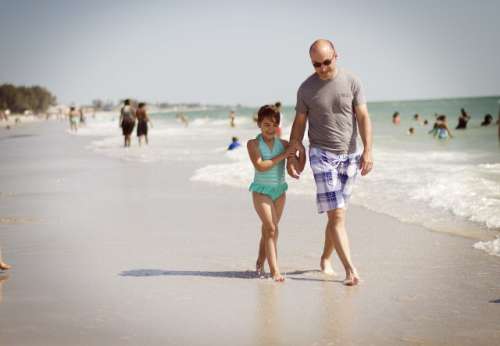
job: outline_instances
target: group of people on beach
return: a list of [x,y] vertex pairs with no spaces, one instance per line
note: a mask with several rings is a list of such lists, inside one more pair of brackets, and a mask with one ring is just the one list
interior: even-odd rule
[[[256,120],[261,133],[256,138],[248,141],[247,146],[249,157],[255,169],[254,179],[249,188],[252,194],[254,208],[261,222],[261,232],[256,263],[256,274],[261,275],[267,262],[271,276],[276,281],[281,282],[285,280],[281,274],[278,263],[278,248],[279,222],[283,214],[288,186],[285,180],[285,166],[289,176],[298,180],[306,164],[306,149],[302,143],[307,122],[309,126],[309,160],[317,189],[316,200],[318,212],[327,214],[323,252],[320,258],[320,267],[323,273],[333,275],[334,272],[330,261],[335,250],[345,270],[345,285],[353,286],[360,282],[360,276],[352,261],[348,237],[345,226],[346,210],[354,182],[358,174],[367,175],[373,167],[372,146],[372,128],[362,84],[355,75],[336,65],[338,57],[333,42],[325,39],[318,39],[310,46],[309,54],[314,71],[299,87],[297,95],[296,112],[289,141],[280,139],[277,133],[281,118],[278,105],[265,105],[259,108]],[[362,151],[357,149],[358,126],[363,145]]]
[[137,134],[139,146],[142,146],[143,139],[147,145],[149,143],[148,138],[148,124],[151,125],[150,119],[146,111],[146,102],[139,102],[137,108],[132,107],[130,99],[126,99],[123,106],[120,111],[119,124],[122,130],[122,133],[124,137],[124,147],[130,147],[131,143],[131,135],[136,125],[137,120]]
[[[443,114],[439,114],[435,113],[435,121],[432,129],[427,133],[431,134],[436,138],[441,140],[448,139],[453,137],[447,122],[447,116]],[[469,121],[471,117],[464,108],[461,108],[460,113],[458,120],[457,126],[454,128],[457,130],[465,130]],[[481,124],[481,127],[487,127],[493,123],[493,116],[490,114],[486,114]],[[427,119],[422,120],[418,113],[413,116],[415,122],[420,125],[425,126],[429,124]],[[397,110],[392,117],[392,123],[395,125],[399,125],[401,120],[400,114]],[[408,130],[406,134],[411,135],[415,134],[415,127],[411,126]],[[497,125],[499,125],[499,140],[500,138],[500,110],[499,112],[499,118],[497,121]]]

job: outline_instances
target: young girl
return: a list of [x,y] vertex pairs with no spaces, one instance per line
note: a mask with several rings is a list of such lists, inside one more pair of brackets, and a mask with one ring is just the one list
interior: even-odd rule
[[[284,208],[286,196],[285,192],[288,187],[285,181],[285,159],[296,153],[297,149],[291,147],[287,141],[276,138],[276,129],[280,121],[280,115],[278,109],[272,105],[266,105],[259,108],[257,123],[261,131],[256,139],[248,141],[247,146],[249,156],[255,168],[255,175],[254,180],[249,189],[252,193],[254,207],[262,223],[258,258],[256,264],[257,275],[263,274],[264,264],[267,259],[272,278],[276,281],[281,282],[285,280],[280,273],[277,261],[278,224]],[[305,163],[305,155],[301,155],[299,164],[303,170]]]

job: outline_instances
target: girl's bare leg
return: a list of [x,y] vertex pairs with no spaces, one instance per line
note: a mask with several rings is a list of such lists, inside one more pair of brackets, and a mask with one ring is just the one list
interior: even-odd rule
[[281,276],[277,262],[275,240],[277,227],[273,220],[277,220],[275,207],[270,197],[261,194],[253,192],[253,197],[254,207],[260,219],[261,219],[264,239],[264,246],[267,260],[270,270],[272,276],[275,281],[284,281],[284,278]]
[[[261,229],[262,234],[259,245],[259,250],[258,257],[256,263],[256,271],[257,275],[261,275],[264,271],[264,266],[266,258],[265,247],[265,243],[264,228]],[[274,221],[276,225],[278,225],[282,215],[284,208],[286,200],[286,195],[284,194],[273,202],[276,213],[274,214],[276,217]],[[279,233],[279,228],[277,228],[275,234],[275,239],[274,237],[275,244],[275,248],[276,258],[278,257],[277,244],[278,237]]]

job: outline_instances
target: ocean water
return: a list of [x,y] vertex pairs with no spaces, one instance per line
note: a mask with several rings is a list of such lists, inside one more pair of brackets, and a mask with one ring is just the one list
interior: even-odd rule
[[[368,176],[358,178],[354,188],[351,203],[395,217],[401,221],[421,225],[435,231],[446,232],[477,239],[475,247],[500,257],[500,214],[500,144],[496,122],[500,108],[499,97],[491,97],[368,103],[373,126],[374,144],[374,169]],[[211,184],[231,186],[245,193],[253,177],[253,169],[245,148],[246,141],[258,135],[258,129],[252,118],[258,107],[236,107],[236,128],[230,128],[228,116],[230,108],[219,107],[185,113],[189,119],[189,126],[185,126],[178,121],[174,112],[150,114],[154,125],[150,130],[150,145],[139,147],[135,138],[131,148],[124,149],[116,114],[98,114],[96,119],[89,119],[86,126],[81,128],[77,135],[93,137],[88,149],[115,159],[147,163],[165,160],[174,162],[191,161],[199,167],[192,173],[191,180]],[[301,195],[314,201],[315,186],[309,167],[307,167],[298,182],[287,177],[290,186],[289,193]],[[436,113],[446,115],[454,138],[444,141],[435,139],[428,133],[434,122]],[[288,138],[294,115],[293,106],[284,107],[282,125],[284,134],[283,138]],[[454,130],[462,106],[472,117],[466,130]],[[238,136],[243,144],[243,148],[230,152],[226,150],[232,136]],[[487,127],[479,126],[487,113],[493,114],[494,123]],[[395,110],[401,113],[401,123],[397,126],[390,121]],[[428,125],[416,122],[412,116],[417,113],[429,121]],[[407,132],[409,127],[415,127],[415,134],[410,136]]]

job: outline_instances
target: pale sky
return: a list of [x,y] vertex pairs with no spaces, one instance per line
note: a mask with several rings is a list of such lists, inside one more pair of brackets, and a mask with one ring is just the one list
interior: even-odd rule
[[368,101],[492,95],[500,95],[500,1],[318,1],[107,1],[0,0],[0,83],[8,83],[46,86],[63,103],[89,104],[95,98],[116,100],[127,97],[148,101],[191,102],[256,105],[281,100],[286,104],[294,104],[297,88],[313,71],[308,54],[309,45],[318,37],[333,40],[340,55],[338,65],[351,71],[362,80]]

